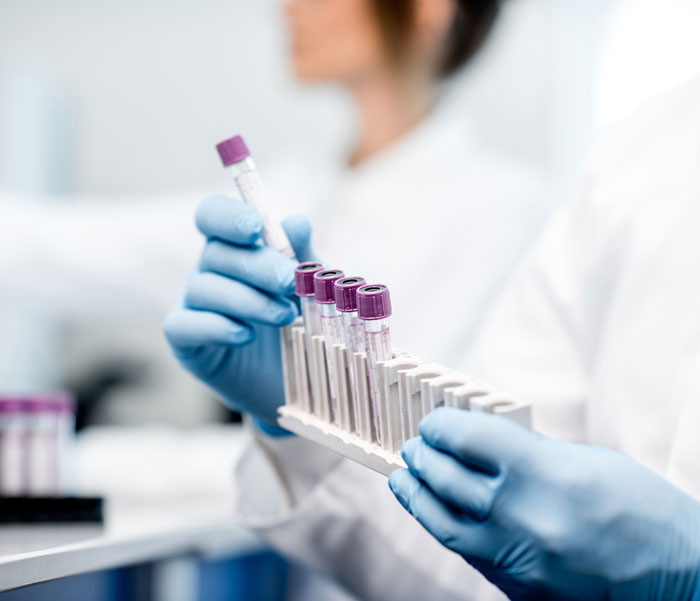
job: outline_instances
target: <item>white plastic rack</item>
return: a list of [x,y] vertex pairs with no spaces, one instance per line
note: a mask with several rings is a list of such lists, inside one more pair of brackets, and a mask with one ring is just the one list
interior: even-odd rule
[[[448,368],[407,353],[395,351],[393,360],[377,364],[378,395],[375,412],[370,401],[367,357],[365,353],[356,353],[351,357],[344,345],[335,345],[332,354],[338,379],[338,397],[336,406],[331,405],[329,374],[325,351],[325,342],[322,336],[311,337],[312,348],[307,348],[307,338],[301,319],[282,330],[281,340],[286,404],[279,408],[279,426],[324,446],[385,475],[400,467],[406,467],[400,453],[401,446],[405,440],[418,435],[418,425],[423,416],[441,405],[502,415],[526,427],[531,428],[531,406],[494,389],[485,383]],[[351,360],[357,373],[357,387],[353,386],[351,374]]]

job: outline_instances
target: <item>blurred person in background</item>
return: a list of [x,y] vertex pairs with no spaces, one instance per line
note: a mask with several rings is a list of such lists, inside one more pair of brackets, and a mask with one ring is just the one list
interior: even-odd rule
[[[494,1],[418,0],[399,2],[376,0],[291,0],[285,5],[292,35],[293,61],[297,75],[304,80],[334,82],[346,88],[356,107],[359,125],[353,144],[340,154],[296,162],[292,156],[271,181],[274,196],[284,207],[307,208],[314,228],[314,245],[327,266],[390,285],[395,309],[392,328],[397,346],[452,366],[458,363],[490,305],[543,224],[549,206],[535,173],[480,143],[463,110],[453,101],[447,79],[474,58],[494,23],[500,3]],[[448,565],[454,562],[415,522],[397,512],[384,478],[301,439],[278,436],[272,414],[252,428],[252,441],[237,469],[241,519],[261,532],[272,544],[292,558],[328,574],[353,595],[365,599],[452,599],[454,585],[442,586],[411,559],[401,562],[402,549],[424,546]],[[205,199],[197,212],[197,225],[208,241],[184,296],[166,320],[165,332],[180,361],[232,406],[245,411],[272,398],[281,400],[277,330],[260,323],[244,324],[234,318],[249,296],[241,282],[239,243],[250,243],[244,232],[230,226],[246,212],[235,200],[217,196]],[[464,566],[449,576],[463,579],[476,595],[491,588]],[[308,240],[307,223],[293,218],[286,223],[292,240]],[[290,303],[271,304],[278,325],[292,319],[296,311]],[[288,295],[294,280],[291,260],[273,290]],[[301,260],[311,255],[302,242],[296,249]],[[431,306],[431,319],[415,318]],[[401,536],[384,537],[385,525]],[[259,285],[269,284],[261,265]],[[337,529],[346,539],[342,542],[332,534]],[[396,523],[380,524],[390,514]],[[453,312],[455,299],[459,299],[460,313]],[[349,535],[351,522],[360,527]]]
[[[539,230],[550,207],[538,173],[531,166],[515,162],[482,142],[470,117],[463,109],[453,76],[474,60],[498,17],[499,1],[414,0],[406,2],[387,0],[288,0],[285,5],[291,40],[293,70],[301,81],[337,84],[346,91],[355,109],[357,128],[341,149],[315,157],[301,149],[300,157],[289,156],[269,181],[274,199],[290,212],[306,211],[311,217],[316,247],[329,266],[389,284],[396,304],[402,308],[395,316],[396,345],[447,363],[459,360],[455,346],[444,340],[436,344],[428,320],[418,324],[413,310],[433,303],[439,328],[453,318],[447,309],[449,297],[459,297],[465,305],[464,317],[452,325],[456,339],[468,338],[508,273]],[[451,276],[452,264],[444,260],[446,256],[456,257],[470,277],[468,282]],[[432,290],[438,281],[446,294],[437,300]],[[417,226],[423,226],[423,245],[415,244]],[[435,211],[428,213],[421,208],[428,197]],[[415,277],[420,277],[422,286],[415,286]]]

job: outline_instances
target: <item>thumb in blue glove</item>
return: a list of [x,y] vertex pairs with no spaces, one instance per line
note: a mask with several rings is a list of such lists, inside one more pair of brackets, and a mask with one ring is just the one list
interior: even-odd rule
[[409,469],[393,472],[388,483],[403,506],[440,542],[460,555],[513,600],[537,599],[662,601],[700,599],[700,504],[658,476],[619,453],[597,447],[572,444],[533,434],[499,416],[440,408],[424,418],[420,425],[420,437],[405,442],[402,452]]
[[[205,200],[197,210],[196,222],[206,241],[197,269],[187,281],[183,297],[167,316],[164,325],[165,335],[175,355],[184,367],[207,385],[231,408],[251,414],[269,425],[268,431],[273,434],[277,407],[284,401],[279,336],[279,328],[292,322],[299,312],[293,298],[295,262],[278,252],[261,244],[263,226],[261,218],[250,206],[239,200],[216,196]],[[283,225],[299,260],[311,260],[310,227],[307,218],[297,216],[286,219]]]

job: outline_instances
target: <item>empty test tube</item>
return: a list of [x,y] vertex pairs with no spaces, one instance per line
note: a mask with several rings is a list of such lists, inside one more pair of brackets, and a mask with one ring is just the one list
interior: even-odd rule
[[379,395],[376,370],[378,362],[392,360],[392,351],[390,331],[388,319],[391,315],[392,311],[389,289],[383,285],[368,285],[359,288],[357,293],[358,303],[358,317],[363,321],[365,349],[367,356],[370,390],[370,409],[372,414],[373,440],[380,442],[378,410],[377,401]]
[[296,259],[294,251],[274,207],[270,201],[250,153],[243,139],[239,134],[218,144],[217,149],[224,166],[230,170],[240,193],[244,200],[254,208],[261,216],[264,227],[263,238],[267,245],[292,259]]
[[359,414],[359,401],[357,377],[354,359],[355,353],[364,351],[364,328],[363,321],[358,318],[358,311],[357,290],[366,284],[364,278],[358,277],[348,277],[337,280],[334,286],[335,290],[336,308],[341,313],[344,341],[349,357],[349,367],[351,383],[353,408],[353,422],[350,427],[354,431],[359,431],[359,426],[356,421]]
[[338,408],[337,376],[334,355],[334,345],[343,344],[344,340],[341,315],[336,308],[334,283],[345,276],[341,270],[322,270],[314,274],[315,302],[319,305],[320,311],[321,331],[324,338],[327,370],[329,378],[329,388],[333,421],[340,425],[340,418]]

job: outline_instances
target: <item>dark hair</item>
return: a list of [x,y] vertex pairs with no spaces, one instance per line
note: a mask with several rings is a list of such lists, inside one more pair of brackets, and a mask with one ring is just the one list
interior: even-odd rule
[[[499,9],[500,0],[456,0],[456,13],[447,35],[445,51],[438,75],[445,77],[453,73],[475,55],[487,37],[496,19]],[[396,61],[400,61],[408,43],[414,22],[415,0],[372,0],[371,3],[388,50]]]

